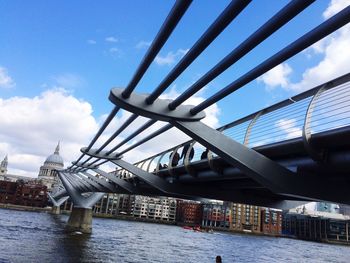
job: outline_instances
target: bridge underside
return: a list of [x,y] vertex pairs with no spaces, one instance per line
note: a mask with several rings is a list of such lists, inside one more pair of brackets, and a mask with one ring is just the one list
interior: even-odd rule
[[[101,178],[93,185],[91,179],[85,179],[88,186],[85,192],[96,191],[114,193],[147,195],[154,196],[169,196],[199,200],[203,198],[229,201],[278,208],[290,208],[303,201],[310,200],[322,200],[350,204],[350,199],[347,191],[349,184],[350,156],[349,144],[350,132],[350,126],[336,130],[324,132],[313,137],[313,141],[321,146],[327,146],[327,163],[319,163],[311,159],[305,149],[302,138],[298,138],[274,144],[266,145],[255,148],[256,151],[294,172],[295,180],[301,182],[297,191],[291,186],[290,192],[298,194],[276,193],[247,175],[218,156],[211,159],[205,159],[192,162],[189,166],[179,165],[175,167],[162,169],[156,173],[148,173],[132,165],[116,160],[114,162],[127,170],[132,170],[134,177],[123,179],[131,188],[127,190],[111,180],[106,181]],[[312,183],[313,191],[309,188],[308,181]],[[55,198],[67,195],[65,191]],[[145,178],[144,172],[149,178]]]

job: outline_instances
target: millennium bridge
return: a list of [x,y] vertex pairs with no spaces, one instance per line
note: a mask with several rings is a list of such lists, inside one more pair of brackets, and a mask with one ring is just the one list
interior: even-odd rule
[[[187,105],[185,102],[235,64],[314,2],[309,0],[294,0],[290,2],[204,74],[199,79],[176,98],[169,100],[160,97],[169,87],[249,4],[250,0],[232,1],[160,83],[156,83],[151,94],[141,94],[134,91],[159,52],[167,41],[192,2],[188,0],[177,0],[128,84],[125,88],[111,88],[109,99],[114,107],[88,146],[82,147],[80,157],[67,169],[56,171],[60,181],[50,195],[55,211],[70,196],[74,206],[67,225],[71,228],[84,232],[91,232],[92,206],[106,193],[120,193],[144,195],[170,196],[195,200],[216,199],[277,208],[289,208],[311,200],[322,200],[339,203],[350,204],[350,179],[350,73],[309,89],[302,93],[215,129],[200,121],[206,116],[204,110],[222,100],[230,100],[230,95],[275,67],[347,24],[350,20],[350,5],[254,67],[197,105]],[[138,146],[157,144],[165,133],[172,128],[178,129],[192,139],[157,154],[135,162],[123,157],[136,155]],[[111,129],[113,120],[120,111],[128,112],[129,116],[98,148],[96,141],[106,139],[106,130]],[[120,136],[133,123],[139,125],[128,136]],[[114,172],[103,171],[100,166],[107,163],[115,166]]]

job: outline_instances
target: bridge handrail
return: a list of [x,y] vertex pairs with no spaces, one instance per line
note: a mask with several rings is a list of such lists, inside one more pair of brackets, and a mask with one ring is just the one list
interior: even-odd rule
[[[219,130],[224,131],[237,126],[243,123],[253,120],[257,114],[262,113],[260,116],[266,115],[266,114],[278,111],[278,110],[295,103],[300,102],[313,96],[317,93],[317,91],[325,85],[327,85],[329,91],[333,89],[338,87],[343,84],[350,84],[350,73],[349,73],[342,76],[323,84],[317,86],[311,89],[282,101],[258,111],[244,117],[231,122],[216,129]],[[186,145],[194,142],[194,140],[190,140],[170,148],[151,156],[136,162],[135,165],[148,161],[162,155],[166,153],[172,152],[176,149],[178,149]],[[302,117],[304,117],[307,109],[303,109],[303,113]]]

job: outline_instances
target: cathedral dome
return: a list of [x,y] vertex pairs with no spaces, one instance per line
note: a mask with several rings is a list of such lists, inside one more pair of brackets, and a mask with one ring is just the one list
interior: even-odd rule
[[59,142],[54,153],[47,157],[47,158],[44,163],[40,168],[38,176],[38,178],[42,184],[46,186],[49,190],[54,186],[58,179],[57,178],[57,174],[56,170],[58,169],[59,170],[63,168],[64,166],[63,158],[59,155],[60,146]]
[[63,167],[64,165],[63,159],[59,154],[59,145],[60,147],[59,142],[55,150],[54,154],[51,155],[47,157],[46,161],[45,159],[44,166],[45,164],[50,165],[50,164],[53,165],[57,165]]
[[60,155],[56,154],[53,154],[48,157],[47,158],[45,162],[46,163],[51,163],[61,165],[63,166],[63,159]]

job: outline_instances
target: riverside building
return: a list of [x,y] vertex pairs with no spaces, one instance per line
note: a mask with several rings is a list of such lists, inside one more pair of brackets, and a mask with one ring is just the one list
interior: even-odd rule
[[261,211],[261,229],[264,234],[273,235],[274,235],[278,236],[282,234],[282,211],[280,210],[268,208],[263,208]]
[[350,217],[339,214],[324,212],[317,211],[311,214],[303,213],[303,214],[291,212],[285,213],[283,216],[282,233],[287,236],[291,236],[299,239],[303,239],[322,242],[337,243],[350,245]]
[[232,203],[231,206],[231,210],[232,214],[230,224],[230,230],[237,231],[246,231],[256,233],[260,233],[261,231],[261,208],[257,206],[242,204],[236,203]]
[[231,218],[231,211],[230,204],[226,202],[214,202],[212,203],[208,203],[203,205],[203,211],[202,226],[206,228],[216,228],[229,229],[230,225]]
[[123,215],[130,215],[131,213],[134,196],[125,194],[114,194],[110,193],[110,194],[103,195],[105,196],[93,207],[93,213],[98,214],[103,214],[112,216]]
[[176,217],[176,219],[177,223],[186,225],[191,226],[196,226],[201,224],[203,213],[203,205],[199,202],[192,201],[186,200],[177,200]]
[[39,184],[34,181],[26,182],[19,180],[17,182],[5,181],[0,181],[0,203],[19,205],[25,206],[40,207],[45,207],[47,204],[47,190],[46,186]]
[[176,199],[167,197],[153,197],[143,196],[135,195],[137,196],[122,194],[106,194],[93,208],[93,213],[97,215],[114,217],[123,216],[127,216],[137,218],[141,220],[145,220],[157,222],[158,221],[175,222],[176,218]]
[[157,197],[139,196],[135,196],[134,202],[133,202],[131,214],[133,217],[154,220],[158,220],[162,221],[175,222],[176,216],[176,199],[168,197]]

